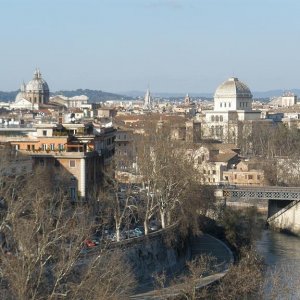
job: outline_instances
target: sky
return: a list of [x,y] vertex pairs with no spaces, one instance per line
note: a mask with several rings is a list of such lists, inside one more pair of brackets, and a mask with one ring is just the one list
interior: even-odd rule
[[51,91],[83,88],[96,89],[110,92],[143,91],[149,86],[152,92],[190,93],[203,92],[213,93],[218,86],[230,76],[237,77],[249,86],[252,91],[265,91],[273,89],[285,89],[300,88],[299,68],[300,64],[300,0],[294,0],[0,0],[0,90],[4,91],[17,90],[23,81],[27,82],[32,79],[35,68],[39,68]]

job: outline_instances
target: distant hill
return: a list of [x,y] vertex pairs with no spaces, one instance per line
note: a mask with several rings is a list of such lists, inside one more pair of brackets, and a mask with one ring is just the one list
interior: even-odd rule
[[[264,99],[272,97],[277,97],[282,95],[285,91],[285,90],[276,89],[276,90],[265,91],[259,92],[261,91],[252,91],[253,97],[253,98],[257,99],[260,98]],[[181,97],[181,98],[185,97],[186,93],[176,93],[160,92],[156,92],[154,91],[150,93],[155,97],[170,98],[177,98]],[[213,98],[213,93],[197,92],[189,92],[190,97],[209,98]],[[133,97],[144,97],[145,93],[145,91],[128,91],[126,92],[122,92],[122,94]],[[288,91],[290,91],[294,93],[300,97],[300,89],[292,89]]]
[[[97,102],[101,102],[109,100],[129,100],[133,98],[140,97],[144,97],[146,91],[129,91],[118,94],[106,92],[100,90],[80,89],[75,90],[64,90],[58,91],[51,93],[51,96],[56,95],[63,95],[67,97],[71,97],[81,95],[85,95],[89,97],[91,103]],[[281,89],[277,89],[275,90],[256,92],[257,91],[252,92],[254,98],[256,99],[260,98],[266,100],[271,97],[276,97],[281,96],[286,91]],[[16,96],[19,91],[12,91],[8,92],[0,91],[0,101],[14,101]],[[160,92],[156,93],[154,92],[151,94],[155,97],[172,98],[184,97],[187,93],[174,93]],[[188,94],[192,97],[212,98],[214,93],[194,93],[192,92]],[[288,90],[300,97],[300,89],[292,89]]]
[[53,93],[51,93],[52,97],[54,95],[63,95],[67,97],[79,96],[80,95],[85,95],[89,98],[89,102],[93,103],[97,102],[101,102],[109,100],[124,100],[133,99],[130,97],[118,94],[111,93],[100,91],[102,90],[100,90],[78,89],[77,90],[73,90],[69,91],[65,90],[57,91]]
[[0,101],[8,102],[10,101],[14,101],[15,98],[19,91],[15,91],[7,92],[0,91]]
[[[153,97],[168,98],[174,98],[185,97],[187,93],[180,93],[162,92],[154,92],[150,91]],[[144,97],[146,92],[147,91],[129,91],[125,92],[121,92],[121,94],[122,94],[133,97]],[[192,97],[197,97],[212,98],[214,94],[210,93],[194,93],[192,92],[188,94]]]
[[[108,100],[124,100],[133,99],[130,97],[126,96],[112,93],[104,92],[100,90],[78,89],[76,90],[69,90],[71,91],[63,90],[51,93],[51,96],[56,95],[63,95],[67,97],[79,96],[80,95],[85,95],[89,97],[89,102],[93,103],[96,102],[102,102]],[[0,101],[4,101],[6,102],[11,101],[15,101],[14,100],[16,96],[19,91],[15,91],[7,92],[0,91]]]
[[286,89],[288,90],[279,89],[262,92],[252,92],[254,98],[269,98],[282,96],[285,92],[291,92],[298,96],[300,99],[300,89],[296,89],[296,88],[294,89]]

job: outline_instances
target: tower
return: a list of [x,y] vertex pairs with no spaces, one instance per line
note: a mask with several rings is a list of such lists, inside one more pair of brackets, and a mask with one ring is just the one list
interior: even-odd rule
[[152,107],[152,100],[149,88],[148,88],[145,95],[144,100],[144,109],[151,109]]

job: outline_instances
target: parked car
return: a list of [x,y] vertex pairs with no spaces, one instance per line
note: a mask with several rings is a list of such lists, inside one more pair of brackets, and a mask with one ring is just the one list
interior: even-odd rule
[[149,225],[149,230],[152,231],[156,231],[160,229],[161,227],[160,223],[156,220],[152,220]]
[[144,235],[144,231],[137,227],[137,228],[134,229],[136,236],[139,237]]
[[[117,241],[117,237],[116,233],[114,233],[110,234],[107,238],[109,240],[113,242],[116,242]],[[120,240],[124,240],[126,238],[124,234],[124,233],[121,232],[120,235]]]
[[99,241],[95,239],[85,239],[84,241],[84,245],[88,248],[92,248],[97,246],[99,245]]

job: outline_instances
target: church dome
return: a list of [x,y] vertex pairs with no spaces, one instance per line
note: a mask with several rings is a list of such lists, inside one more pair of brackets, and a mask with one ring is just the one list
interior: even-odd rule
[[242,82],[237,79],[239,78],[231,77],[220,85],[216,90],[214,96],[214,98],[252,98],[252,95],[250,90],[247,85]]
[[39,70],[36,70],[34,74],[34,78],[26,85],[26,92],[49,92],[49,88],[47,82],[43,79]]
[[23,99],[24,99],[24,93],[23,92],[19,92],[16,96],[15,98],[15,102],[17,102]]

